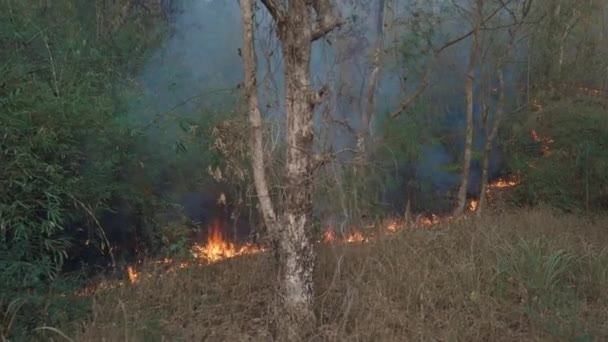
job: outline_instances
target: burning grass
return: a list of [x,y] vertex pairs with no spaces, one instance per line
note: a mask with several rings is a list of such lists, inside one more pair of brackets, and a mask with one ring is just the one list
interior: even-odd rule
[[[388,234],[381,234],[365,243],[344,243],[320,244],[316,274],[318,331],[308,340],[380,340],[384,341],[425,340],[504,341],[521,340],[608,340],[608,251],[607,218],[593,220],[555,214],[546,210],[520,211],[490,215],[480,219],[470,218],[440,224],[431,229],[397,229],[398,224],[386,223]],[[159,265],[147,265],[149,277],[140,277],[138,283],[95,294],[92,317],[60,328],[79,341],[139,341],[156,340],[211,341],[270,340],[276,297],[272,283],[275,278],[269,253],[257,253],[229,259],[202,267],[177,268],[171,274]],[[56,337],[52,331],[45,331],[46,336]]]
[[205,245],[195,244],[191,251],[194,257],[199,261],[205,263],[213,263],[225,259],[248,254],[253,254],[261,252],[263,250],[250,244],[246,244],[239,246],[225,239],[222,233],[222,227],[218,222],[214,222],[209,229],[207,241]]

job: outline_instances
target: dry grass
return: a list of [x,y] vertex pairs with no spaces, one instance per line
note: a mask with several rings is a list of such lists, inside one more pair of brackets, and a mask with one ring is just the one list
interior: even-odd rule
[[[608,339],[608,252],[608,220],[604,218],[594,220],[571,216],[559,216],[545,210],[533,210],[489,215],[482,219],[471,219],[430,229],[410,230],[369,243],[321,247],[316,278],[318,296],[316,306],[319,327],[316,335],[306,340],[333,341],[461,341],[570,340],[587,341]],[[272,341],[273,304],[275,299],[271,261],[267,255],[252,255],[205,267],[191,267],[170,275],[161,273],[134,285],[96,296],[92,318],[78,324],[78,330],[64,326],[62,331],[71,331],[76,341]]]

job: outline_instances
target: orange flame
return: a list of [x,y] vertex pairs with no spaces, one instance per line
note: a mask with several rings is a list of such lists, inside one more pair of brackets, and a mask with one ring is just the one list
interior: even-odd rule
[[351,232],[344,236],[344,235],[339,238],[337,237],[335,232],[334,232],[333,228],[327,228],[323,234],[322,243],[348,243],[363,242],[367,240],[363,235],[363,234],[355,230]]
[[333,229],[329,228],[324,232],[322,241],[327,243],[334,242],[336,239]]
[[385,228],[386,231],[390,233],[394,233],[398,230],[399,226],[399,222],[395,220],[393,221],[389,221],[384,228]]
[[495,188],[501,189],[504,188],[508,188],[513,187],[521,183],[520,182],[520,181],[516,179],[500,179],[488,185],[490,189]]
[[133,266],[127,266],[126,270],[128,278],[131,284],[132,283],[136,283],[139,279],[139,275],[135,270]]
[[365,238],[360,232],[354,231],[347,236],[345,240],[347,243],[351,243],[364,242],[367,240]]
[[[216,221],[210,227],[206,245],[195,244],[191,249],[191,253],[197,262],[193,263],[184,262],[178,263],[168,257],[151,263],[158,265],[168,265],[166,272],[170,272],[193,265],[205,265],[238,256],[262,252],[266,250],[249,244],[239,246],[226,240],[222,233],[222,225]],[[111,282],[103,282],[87,288],[74,294],[77,296],[91,295],[103,291],[118,288],[129,284],[135,284],[143,278],[149,278],[151,274],[137,272],[133,266],[127,266],[126,271],[129,281]],[[348,234],[338,237],[332,228],[328,228],[324,233],[321,241],[325,243],[358,243],[372,241],[375,236],[367,237],[355,229]],[[427,227],[457,219],[451,216],[440,216],[433,214],[427,216],[420,216],[412,225],[419,227]],[[397,219],[385,222],[380,229],[392,234],[406,227],[403,221]],[[488,191],[494,188],[507,188],[519,184],[519,179],[500,179],[488,185]],[[474,211],[478,204],[477,200],[472,200],[469,204],[469,210]]]
[[530,132],[532,137],[534,141],[541,144],[541,150],[544,156],[548,156],[552,155],[551,146],[554,142],[554,140],[550,137],[543,137],[539,136],[539,135],[535,129],[532,129]]
[[[434,225],[440,223],[442,220],[440,217],[434,214],[431,214],[430,217],[428,216],[421,217],[421,218],[417,220],[416,224],[420,226],[424,226],[426,227]],[[446,220],[450,219],[450,217],[448,217],[443,220]]]
[[191,251],[194,257],[199,260],[211,263],[237,256],[256,253],[262,251],[258,248],[249,244],[238,247],[234,244],[225,240],[221,231],[220,223],[216,222],[210,227],[207,244],[203,246],[196,244],[192,247]]
[[469,203],[469,209],[471,212],[475,212],[477,210],[478,204],[479,203],[477,199],[472,199]]

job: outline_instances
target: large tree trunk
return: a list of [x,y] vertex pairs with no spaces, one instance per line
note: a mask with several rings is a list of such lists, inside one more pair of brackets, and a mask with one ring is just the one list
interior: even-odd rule
[[466,207],[466,197],[469,183],[470,173],[470,168],[472,156],[474,123],[473,118],[473,93],[475,68],[478,51],[478,37],[479,29],[482,18],[482,8],[483,0],[477,0],[477,16],[473,36],[473,40],[471,44],[465,86],[466,129],[463,162],[460,184],[457,195],[457,202],[454,214],[456,216],[462,215]]
[[[287,153],[285,169],[284,200],[283,211],[276,221],[263,175],[264,167],[262,145],[261,118],[255,93],[255,54],[253,48],[253,0],[241,0],[244,29],[244,41],[247,46],[247,51],[243,50],[247,80],[246,84],[250,109],[250,118],[252,126],[252,140],[254,177],[265,220],[276,232],[276,255],[278,259],[282,303],[285,310],[280,317],[281,339],[294,340],[314,324],[313,303],[313,293],[314,247],[312,225],[312,202],[314,158],[313,153],[314,124],[313,117],[315,105],[319,103],[321,94],[312,91],[310,79],[310,65],[312,41],[320,39],[340,24],[333,12],[332,0],[291,1],[273,0],[265,0],[261,1],[273,18],[277,26],[282,48],[285,78],[285,107],[287,119]],[[316,16],[313,21],[313,8]]]
[[314,104],[311,97],[310,66],[312,35],[312,13],[305,1],[289,1],[289,15],[279,29],[285,69],[285,105],[287,120],[287,145],[284,212],[282,216],[281,263],[284,288],[283,292],[286,308],[300,320],[309,321],[313,319],[312,305],[313,301],[313,279],[314,257],[312,227],[312,162],[314,129],[313,124],[313,114]]

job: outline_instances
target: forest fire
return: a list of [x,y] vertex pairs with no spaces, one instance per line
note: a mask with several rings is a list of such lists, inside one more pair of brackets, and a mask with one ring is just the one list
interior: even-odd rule
[[[207,265],[235,257],[263,252],[266,250],[248,243],[239,245],[226,239],[222,232],[223,228],[219,221],[214,221],[209,228],[206,243],[202,244],[196,243],[191,247],[190,252],[193,260],[189,262],[177,262],[172,259],[166,258],[148,263],[154,265],[160,265],[164,267],[164,273],[168,273],[191,266]],[[134,284],[152,275],[137,270],[132,264],[125,268],[126,280],[117,282],[103,282],[77,293],[78,296],[89,295],[104,291],[121,287],[127,284]],[[368,236],[357,230],[352,230],[347,233],[338,235],[333,228],[329,227],[324,232],[319,242],[326,244],[339,244],[362,243],[373,240],[375,236]],[[448,216],[441,216],[434,214],[428,214],[417,218],[410,226],[415,227],[428,227],[452,220],[456,217]],[[401,220],[389,220],[379,225],[380,232],[393,234],[409,225]],[[488,189],[489,194],[492,189],[501,189],[513,187],[521,183],[516,179],[506,179],[502,178],[489,184]],[[476,212],[479,203],[477,199],[471,199],[468,206],[470,212]]]
[[578,92],[584,95],[594,97],[604,97],[608,96],[608,92],[604,89],[585,86],[579,86],[578,88]]
[[551,156],[552,153],[551,146],[554,142],[554,140],[550,137],[541,137],[534,128],[530,132],[532,137],[534,141],[541,144],[541,149],[543,156]]
[[[416,222],[418,225],[425,226],[429,226],[437,224],[443,221],[443,219],[437,215],[433,214],[429,216],[422,217]],[[448,217],[447,216],[446,220],[452,217]]]
[[135,270],[133,266],[127,266],[126,270],[128,278],[131,283],[136,283],[139,279],[139,275]]
[[211,263],[230,258],[242,255],[258,253],[261,249],[250,244],[246,244],[238,247],[233,243],[229,242],[223,237],[221,225],[217,222],[215,222],[210,228],[206,245],[201,245],[195,244],[191,250],[192,255],[199,261],[206,263]]
[[355,231],[348,235],[345,240],[347,243],[351,243],[364,242],[367,240],[360,232]]
[[330,244],[335,243],[345,243],[364,242],[368,240],[359,232],[355,230],[355,231],[350,232],[344,236],[338,237],[332,228],[328,228],[323,234],[321,242]]
[[474,212],[476,211],[479,203],[480,202],[476,199],[471,199],[469,203],[469,211]]
[[489,189],[500,189],[513,187],[519,184],[520,184],[520,180],[516,179],[502,179],[502,178],[498,180],[489,184]]
[[327,229],[323,234],[322,242],[329,243],[335,241],[336,239],[335,233],[334,233],[333,229]]

